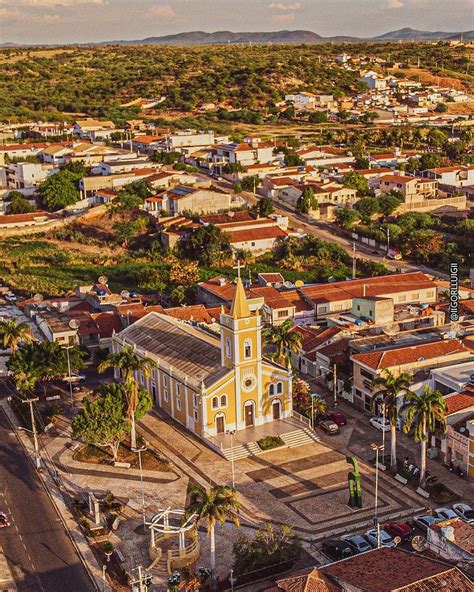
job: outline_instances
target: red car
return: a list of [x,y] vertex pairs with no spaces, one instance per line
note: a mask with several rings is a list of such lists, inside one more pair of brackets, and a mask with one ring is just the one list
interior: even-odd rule
[[326,414],[327,419],[331,420],[339,426],[343,426],[347,424],[347,420],[343,413],[339,411],[331,411]]
[[399,537],[401,538],[402,542],[407,542],[411,540],[413,532],[413,530],[407,523],[402,522],[398,523],[386,523],[383,527],[384,530],[389,533],[392,538]]
[[0,512],[0,528],[2,528],[10,526],[10,523],[6,515],[2,512]]

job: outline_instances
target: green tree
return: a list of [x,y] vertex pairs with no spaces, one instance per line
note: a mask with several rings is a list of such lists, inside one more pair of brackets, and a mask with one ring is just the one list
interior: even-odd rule
[[391,215],[400,205],[404,200],[404,199],[400,192],[393,191],[386,194],[380,195],[377,199],[378,212],[386,216]]
[[65,170],[61,170],[47,178],[45,181],[40,184],[38,191],[39,198],[41,203],[44,208],[50,211],[57,211],[75,203],[79,200],[79,192],[76,186],[77,180],[75,175],[69,171]]
[[302,340],[302,334],[294,330],[294,324],[292,319],[287,319],[280,325],[270,325],[266,327],[263,333],[264,342],[268,345],[274,346],[276,349],[276,359],[278,363],[284,366],[288,365],[288,357],[290,352],[297,354],[301,350]]
[[190,497],[190,501],[186,509],[186,517],[196,513],[198,523],[204,522],[207,528],[207,532],[210,539],[210,557],[211,577],[215,579],[216,560],[215,547],[215,528],[217,523],[224,525],[227,520],[231,520],[235,525],[240,526],[240,521],[237,515],[240,510],[240,503],[237,498],[235,489],[225,486],[215,486],[208,490],[200,484],[195,483],[189,485],[188,492]]
[[444,238],[442,234],[431,230],[419,230],[414,232],[413,232],[406,242],[408,253],[417,261],[424,263],[428,263],[439,256],[443,249],[445,244]]
[[259,176],[258,175],[255,175],[251,176],[245,176],[241,181],[241,185],[243,190],[246,191],[250,191],[254,193],[256,192],[257,187],[261,184],[261,180]]
[[13,191],[8,194],[9,201],[7,206],[6,213],[10,215],[16,214],[20,214],[29,213],[36,211],[36,206],[32,205],[27,198],[23,196],[24,195],[17,191]]
[[323,111],[317,111],[310,114],[308,119],[309,123],[324,123],[328,121],[327,112]]
[[153,161],[166,165],[170,165],[178,161],[181,156],[181,153],[176,151],[167,152],[163,151],[157,151],[149,158]]
[[239,579],[250,573],[251,574],[270,567],[292,565],[301,558],[302,546],[292,527],[286,525],[276,526],[268,524],[264,527],[256,530],[253,539],[246,535],[238,538],[233,547],[233,553],[234,557],[233,568],[234,573]]
[[441,162],[441,159],[439,155],[435,153],[426,153],[421,156],[419,163],[419,169],[421,170],[432,169],[440,166]]
[[374,215],[379,211],[379,206],[378,199],[374,197],[367,197],[358,200],[354,206],[361,218],[365,223],[369,223]]
[[151,369],[156,367],[155,361],[147,356],[142,357],[137,355],[132,346],[126,346],[116,353],[110,353],[105,360],[98,365],[98,370],[100,374],[111,368],[118,368],[120,371],[127,395],[127,403],[126,416],[130,424],[131,432],[131,448],[137,449],[136,428],[136,418],[137,408],[139,404],[139,387],[137,381],[137,373],[141,373],[147,378],[151,375]]
[[368,181],[364,176],[360,174],[355,171],[345,174],[342,180],[343,185],[348,188],[355,189],[358,196],[365,196],[370,194],[370,190],[369,186]]
[[302,166],[304,165],[304,162],[298,154],[294,151],[288,151],[284,159],[285,166],[289,167]]
[[448,111],[448,107],[446,104],[442,103],[438,103],[435,109],[436,112],[441,113],[445,113]]
[[310,211],[315,210],[319,207],[318,201],[311,187],[304,187],[302,194],[298,199],[296,206],[297,211],[303,214],[308,214]]
[[233,188],[234,192],[238,194],[242,193],[243,189],[241,184],[239,183],[235,183],[233,186]]
[[125,417],[126,396],[122,385],[112,384],[103,385],[93,394],[97,395],[92,399],[86,396],[83,400],[83,406],[73,419],[71,423],[73,439],[82,439],[85,443],[102,448],[110,449],[114,461],[117,460],[120,445],[130,430],[130,426]]
[[4,349],[10,349],[12,355],[17,351],[19,343],[27,343],[33,341],[34,338],[29,324],[25,322],[19,322],[13,318],[0,322],[0,339]]
[[261,198],[255,205],[255,209],[257,213],[261,217],[267,217],[271,215],[275,210],[272,199],[268,198]]
[[200,261],[203,265],[212,266],[217,264],[231,257],[232,253],[228,235],[219,228],[213,225],[204,227],[200,227],[190,234],[189,239],[184,239],[180,241],[180,249],[183,256],[188,259]]
[[381,402],[384,407],[385,405],[386,416],[389,420],[390,424],[391,444],[391,468],[397,469],[397,457],[396,452],[397,436],[396,427],[399,414],[399,399],[402,395],[406,396],[412,392],[409,389],[411,381],[411,375],[408,373],[402,373],[396,377],[389,369],[383,369],[380,376],[374,379],[372,383],[372,389],[376,389],[372,397],[372,406],[374,413],[377,405]]
[[344,228],[349,230],[349,229],[353,228],[356,223],[360,220],[360,216],[359,211],[346,207],[336,209],[335,215],[336,223]]
[[410,392],[405,393],[403,409],[406,413],[403,429],[405,433],[409,432],[414,423],[414,439],[421,444],[420,471],[420,486],[423,487],[425,483],[426,471],[426,460],[427,442],[429,438],[429,434],[434,432],[436,428],[443,433],[446,431],[447,423],[446,415],[447,411],[447,405],[442,395],[439,391],[433,390],[427,385],[425,385],[421,394]]

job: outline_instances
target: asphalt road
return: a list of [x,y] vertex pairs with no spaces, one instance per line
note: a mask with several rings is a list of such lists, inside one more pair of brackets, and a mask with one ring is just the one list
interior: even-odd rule
[[87,592],[91,592],[95,589],[73,546],[51,501],[24,450],[13,431],[4,413],[0,410],[0,509],[6,513],[11,522],[11,527],[0,529],[0,544],[12,570],[19,592]]

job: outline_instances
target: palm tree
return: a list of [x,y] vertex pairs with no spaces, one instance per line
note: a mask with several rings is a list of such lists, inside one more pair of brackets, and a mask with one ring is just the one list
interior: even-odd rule
[[381,400],[386,412],[390,423],[391,441],[391,468],[397,468],[396,445],[397,438],[396,429],[398,417],[398,397],[411,392],[409,388],[411,380],[411,375],[406,372],[396,376],[388,369],[383,369],[381,375],[375,378],[372,383],[372,388],[381,387],[373,394],[372,401],[372,407],[374,412],[377,402]]
[[442,431],[446,432],[447,422],[446,415],[447,409],[447,405],[442,395],[439,391],[430,389],[429,385],[425,385],[421,394],[410,392],[405,393],[403,409],[407,411],[403,429],[405,433],[409,432],[414,423],[414,440],[421,443],[421,453],[420,486],[424,487],[426,472],[426,457],[427,443],[430,433],[434,432],[436,427],[437,421]]
[[270,325],[264,330],[263,337],[266,344],[275,346],[277,350],[276,358],[279,364],[286,366],[288,362],[288,356],[289,352],[298,353],[301,349],[303,338],[301,334],[293,330],[293,319],[288,319],[280,325]]
[[30,342],[34,340],[34,336],[28,323],[24,322],[18,322],[14,319],[10,319],[5,321],[0,322],[0,338],[5,349],[10,349],[12,354],[17,350],[20,342]]
[[218,521],[222,526],[227,520],[231,520],[235,525],[240,526],[240,521],[237,515],[240,509],[240,503],[237,499],[235,489],[227,486],[220,485],[212,487],[209,491],[201,485],[195,483],[189,485],[188,492],[190,495],[190,502],[186,509],[186,518],[193,514],[197,514],[197,523],[204,521],[206,524],[211,547],[210,556],[211,577],[215,580],[215,569],[216,565],[215,548],[215,526]]
[[149,357],[139,357],[132,346],[126,346],[120,352],[114,353],[110,353],[104,361],[98,365],[98,371],[101,373],[110,368],[119,368],[121,371],[122,379],[126,389],[128,398],[127,417],[131,425],[131,430],[130,435],[132,448],[137,449],[136,435],[135,414],[138,403],[138,398],[139,386],[136,379],[136,373],[141,372],[147,379],[150,375],[151,369],[156,367],[154,360]]

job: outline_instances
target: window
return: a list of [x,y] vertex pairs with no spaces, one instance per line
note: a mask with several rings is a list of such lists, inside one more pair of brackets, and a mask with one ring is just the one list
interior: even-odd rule
[[278,382],[276,386],[276,390],[277,394],[279,394],[283,393],[283,384],[282,382]]
[[420,294],[418,293],[414,293],[411,295],[411,299],[414,300],[419,300],[420,296]]
[[226,407],[227,405],[227,397],[226,395],[222,395],[220,399],[220,403],[221,407]]
[[178,397],[181,393],[181,389],[180,388],[181,386],[178,382],[176,385],[176,393]]
[[359,389],[355,388],[354,393],[358,398],[362,398],[363,394]]
[[143,385],[144,385],[145,379],[144,380],[144,375],[141,371],[139,376],[140,384]]
[[181,403],[181,399],[179,398],[177,398],[176,403],[178,412],[179,410],[180,412],[182,407]]
[[455,459],[458,461],[463,462],[464,460],[464,459],[463,455],[459,452],[456,451],[455,454]]
[[193,421],[198,422],[198,411],[196,410],[194,410],[194,415],[193,413],[194,419],[195,420]]
[[405,302],[407,299],[406,295],[404,294],[402,294],[398,296],[398,302]]
[[226,339],[225,347],[226,349],[226,357],[229,358],[231,357],[231,343],[229,339]]
[[198,398],[196,394],[193,394],[193,406],[196,407],[198,406]]
[[252,345],[250,340],[245,340],[244,345],[244,356],[246,359],[251,358],[252,354]]
[[275,393],[275,386],[272,382],[269,386],[269,396],[273,396]]
[[371,316],[373,316],[373,311],[371,310],[369,310],[369,316],[373,317]]
[[427,297],[430,298],[434,297],[434,292],[433,290],[429,290],[428,292],[427,290]]
[[217,409],[219,406],[219,402],[217,397],[213,397],[212,402],[212,407],[213,409]]
[[277,313],[278,318],[284,318],[288,316],[288,311],[284,310],[282,311],[278,311],[278,315]]
[[151,386],[152,393],[152,397],[154,402],[156,402],[156,386],[153,382]]
[[166,389],[164,389],[164,399],[167,403],[169,399],[168,394],[168,390]]
[[365,371],[367,370],[361,369],[360,370],[360,374],[361,376],[370,380],[373,380],[374,377],[372,373]]
[[168,380],[167,376],[163,376],[163,384],[166,388],[168,385]]

